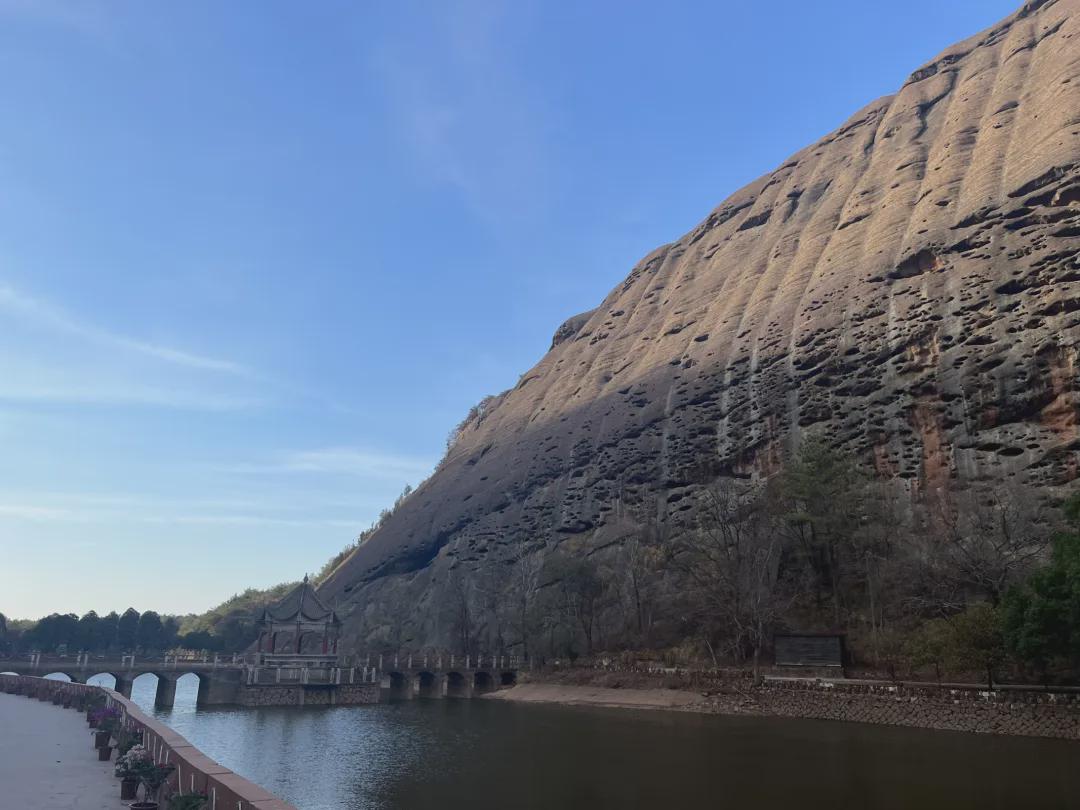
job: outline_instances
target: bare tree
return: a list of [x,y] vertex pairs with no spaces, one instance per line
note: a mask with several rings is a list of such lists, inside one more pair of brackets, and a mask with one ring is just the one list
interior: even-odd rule
[[461,654],[467,654],[473,652],[474,640],[473,590],[471,580],[462,570],[459,564],[450,569],[443,592],[443,602],[456,643]]
[[930,549],[929,561],[943,588],[936,598],[945,609],[958,609],[965,604],[969,595],[976,594],[997,605],[1010,585],[1020,580],[1044,554],[1049,545],[1053,527],[1049,511],[1033,491],[1016,487],[1001,486],[983,491],[972,489],[958,493],[948,500],[942,499],[931,505],[932,540],[936,546]]
[[511,559],[510,594],[511,614],[509,623],[520,639],[524,658],[529,659],[535,619],[535,606],[543,562],[541,555],[535,550],[529,548],[527,543],[519,542],[514,549]]
[[781,594],[778,583],[781,560],[784,550],[784,533],[766,509],[764,490],[759,486],[746,486],[724,479],[702,491],[697,529],[679,538],[674,545],[673,563],[687,578],[698,619],[705,632],[705,638],[716,665],[716,643],[724,643],[736,659],[743,660],[748,651],[753,660],[754,676],[758,677],[761,651],[766,645],[772,628],[791,600]]

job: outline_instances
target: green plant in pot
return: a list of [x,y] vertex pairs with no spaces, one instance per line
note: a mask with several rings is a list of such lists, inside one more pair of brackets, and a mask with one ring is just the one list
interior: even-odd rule
[[117,757],[122,757],[135,746],[140,746],[142,742],[142,731],[138,730],[121,728],[113,734],[116,740]]
[[96,748],[108,747],[110,738],[113,732],[119,729],[122,717],[120,711],[114,707],[103,707],[91,713],[90,721],[92,726],[96,729],[94,733],[94,743]]
[[121,779],[121,800],[133,800],[137,798],[137,792],[143,771],[153,765],[151,753],[141,745],[136,743],[119,755],[114,770],[114,774]]
[[156,810],[159,806],[159,796],[162,789],[175,769],[174,766],[150,763],[140,769],[139,779],[143,787],[143,800],[130,805],[131,810]]
[[209,798],[206,794],[198,793],[191,793],[183,795],[175,793],[168,798],[168,810],[205,810],[209,805]]
[[88,698],[85,704],[86,718],[88,725],[93,726],[95,714],[105,708],[105,700],[99,696],[92,698]]

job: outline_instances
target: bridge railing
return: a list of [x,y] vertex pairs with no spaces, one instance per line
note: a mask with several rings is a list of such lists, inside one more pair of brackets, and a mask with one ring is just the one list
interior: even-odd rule
[[377,672],[428,670],[435,671],[462,670],[499,670],[514,671],[529,668],[530,662],[517,656],[490,654],[459,654],[440,651],[420,651],[408,651],[372,653],[367,652],[351,653],[341,656],[340,667],[352,667],[369,670],[374,667]]
[[182,794],[202,793],[210,797],[210,807],[240,810],[297,810],[294,806],[212,760],[169,727],[146,715],[132,702],[112,690],[100,687],[23,675],[0,675],[0,692],[52,701],[78,708],[94,697],[103,696],[108,704],[120,710],[124,728],[143,731],[143,743],[158,764],[171,765],[175,767],[164,793],[178,792]]

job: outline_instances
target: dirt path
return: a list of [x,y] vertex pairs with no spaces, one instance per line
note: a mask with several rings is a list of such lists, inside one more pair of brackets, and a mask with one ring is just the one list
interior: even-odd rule
[[98,762],[83,714],[22,696],[0,694],[0,807],[25,810],[121,810],[119,781],[113,776],[113,762]]

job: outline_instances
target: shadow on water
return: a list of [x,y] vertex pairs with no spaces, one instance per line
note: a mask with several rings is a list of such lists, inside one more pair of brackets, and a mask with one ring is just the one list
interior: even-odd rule
[[[820,721],[704,716],[684,713],[514,704],[481,700],[410,701],[366,707],[195,710],[196,678],[179,682],[175,707],[154,713],[218,761],[306,810],[443,810],[501,808],[658,808],[689,807],[946,809],[1060,808],[1080,805],[1080,746],[1062,741],[982,736]],[[153,712],[154,680],[137,679],[132,698]]]

